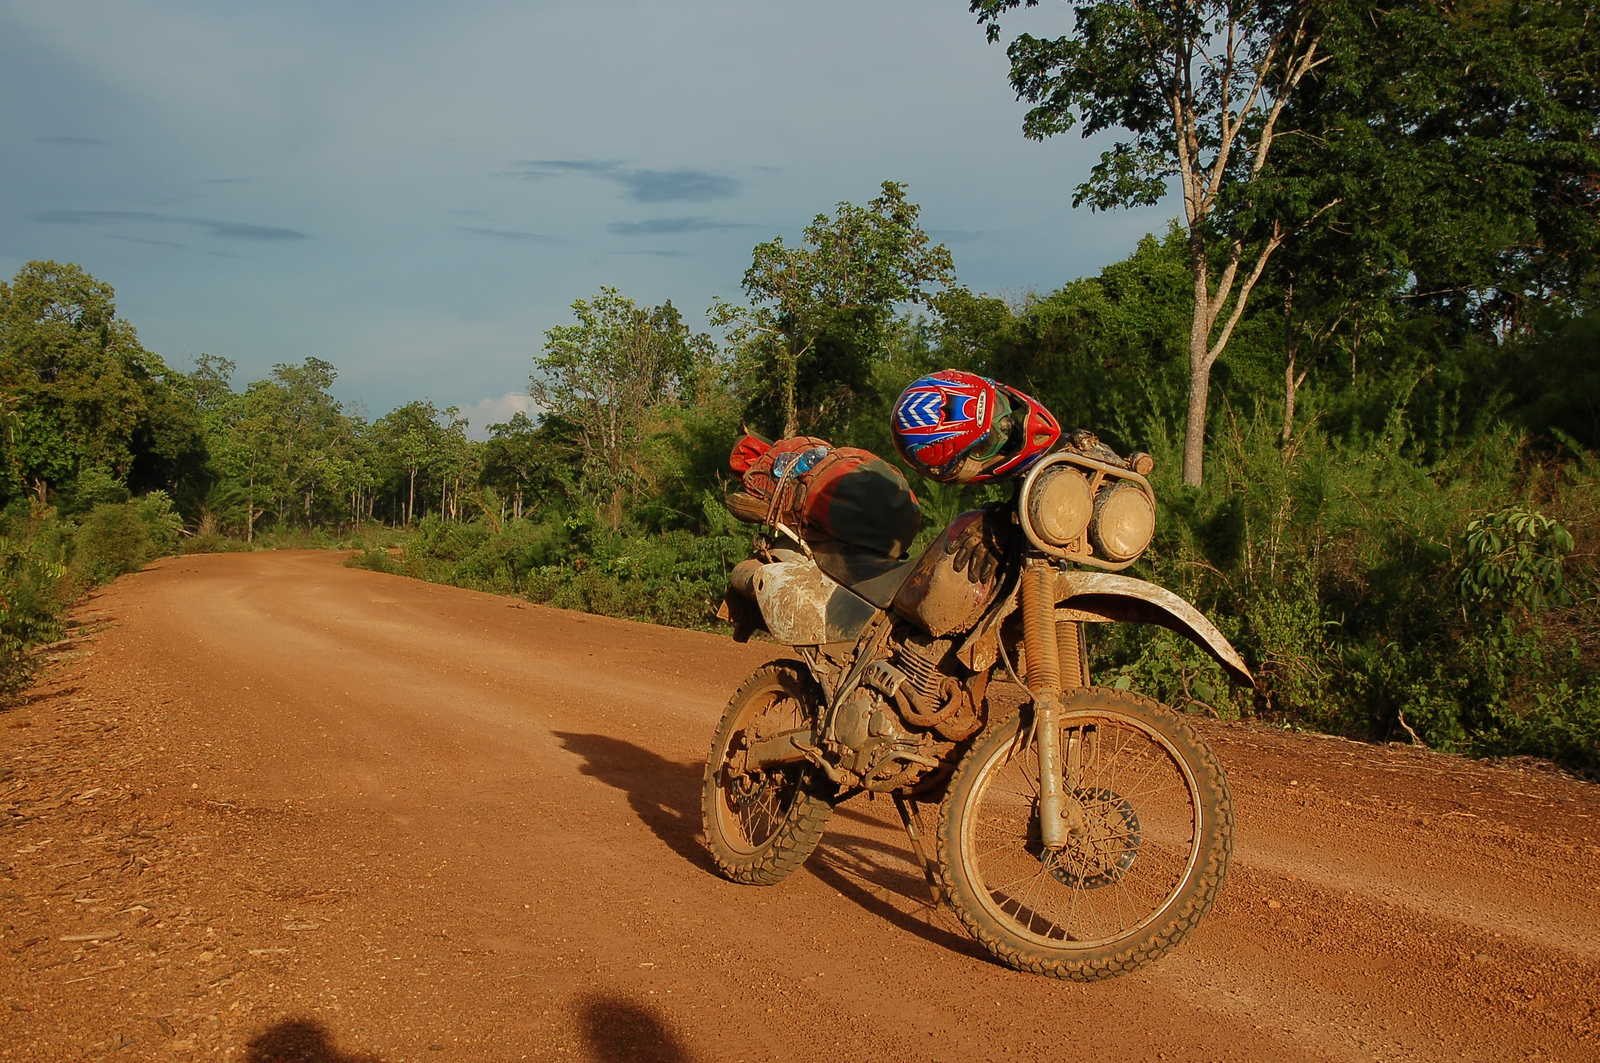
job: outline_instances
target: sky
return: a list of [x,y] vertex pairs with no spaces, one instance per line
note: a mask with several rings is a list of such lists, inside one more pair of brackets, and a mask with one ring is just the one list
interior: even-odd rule
[[[533,0],[518,4],[261,0],[0,0],[0,246],[0,276],[36,258],[78,263],[117,290],[119,311],[172,367],[187,371],[202,352],[234,359],[236,387],[312,354],[338,367],[337,397],[373,417],[414,398],[463,408],[477,434],[526,404],[527,378],[546,329],[571,320],[570,304],[609,284],[643,305],[671,300],[697,329],[714,297],[736,300],[753,245],[779,234],[794,241],[811,218],[844,200],[865,204],[885,179],[905,182],[928,230],[951,249],[962,284],[1011,298],[1054,289],[1128,255],[1142,234],[1163,229],[1175,206],[1097,214],[1070,208],[1071,194],[1106,144],[1069,135],[1038,143],[1025,140],[1002,46],[988,45],[963,0],[809,0],[805,3],[713,0]],[[1008,26],[1044,35],[1065,32],[1068,9],[1048,2]]]

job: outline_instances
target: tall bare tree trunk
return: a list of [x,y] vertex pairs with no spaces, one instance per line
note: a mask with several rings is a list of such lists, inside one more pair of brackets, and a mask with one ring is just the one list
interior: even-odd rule
[[1296,377],[1296,364],[1299,342],[1293,319],[1293,303],[1294,285],[1292,277],[1285,285],[1283,314],[1284,318],[1286,366],[1285,371],[1285,404],[1280,443],[1285,447],[1292,441],[1297,389],[1307,374],[1302,372]]
[[1297,392],[1306,377],[1306,370],[1296,374],[1296,362],[1298,342],[1291,344],[1287,351],[1285,375],[1285,404],[1281,436],[1281,443],[1286,446],[1292,441]]
[[1202,483],[1210,372],[1214,361],[1211,352],[1211,335],[1215,317],[1209,282],[1209,266],[1206,249],[1198,234],[1191,234],[1190,250],[1194,280],[1194,295],[1188,351],[1188,389],[1183,447],[1182,478],[1185,485],[1198,486]]
[[613,487],[611,498],[606,510],[607,523],[612,531],[616,531],[620,528],[621,516],[625,494],[624,490],[621,486]]
[[[1203,481],[1205,435],[1211,366],[1206,359],[1209,328],[1197,320],[1192,327],[1190,341],[1189,372],[1182,469],[1183,483],[1198,487]],[[1196,319],[1203,313],[1203,309],[1197,305]]]
[[783,367],[783,391],[784,421],[782,438],[792,437],[798,434],[796,402],[798,355],[786,351]]

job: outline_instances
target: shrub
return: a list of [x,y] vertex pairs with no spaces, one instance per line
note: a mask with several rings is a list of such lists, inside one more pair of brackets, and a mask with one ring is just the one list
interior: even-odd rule
[[124,573],[136,571],[156,554],[150,526],[142,519],[134,504],[113,504],[103,503],[94,507],[84,519],[74,536],[73,569],[86,583],[95,584],[107,582]]
[[200,554],[249,551],[251,546],[241,540],[231,538],[215,533],[209,534],[196,534],[183,539],[179,545],[183,554]]
[[176,553],[183,530],[183,520],[176,510],[172,500],[164,491],[155,490],[129,503],[138,517],[146,526],[152,557],[164,556]]
[[387,573],[395,573],[400,570],[387,548],[370,544],[363,547],[344,562],[346,567],[358,568]]
[[27,651],[30,646],[58,638],[61,632],[61,615],[67,595],[65,566],[41,557],[28,545],[0,537],[0,695],[12,694],[26,686],[35,673],[34,663]]

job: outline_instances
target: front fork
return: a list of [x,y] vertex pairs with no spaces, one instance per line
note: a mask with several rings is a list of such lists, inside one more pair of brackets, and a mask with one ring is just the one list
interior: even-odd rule
[[1046,849],[1062,849],[1073,830],[1083,831],[1081,804],[1064,796],[1065,781],[1077,779],[1081,775],[1084,733],[1076,729],[1063,741],[1060,725],[1063,709],[1062,692],[1082,686],[1085,681],[1081,645],[1081,631],[1077,621],[1057,621],[1057,568],[1043,558],[1030,558],[1022,575],[1021,596],[1026,682],[1033,708],[1033,735],[1040,767],[1039,806],[1041,840]]

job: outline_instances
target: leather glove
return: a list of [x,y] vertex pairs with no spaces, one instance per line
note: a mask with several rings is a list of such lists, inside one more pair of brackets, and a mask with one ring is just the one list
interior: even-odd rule
[[986,510],[981,518],[969,521],[961,531],[947,542],[946,548],[957,571],[963,572],[971,583],[991,583],[995,578],[1004,549],[997,536],[994,514]]

